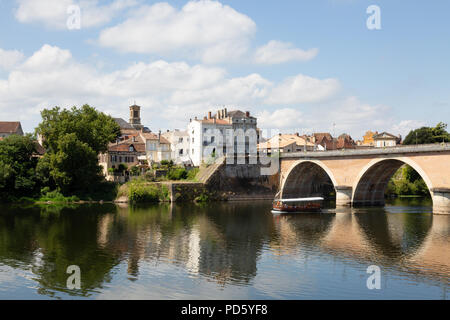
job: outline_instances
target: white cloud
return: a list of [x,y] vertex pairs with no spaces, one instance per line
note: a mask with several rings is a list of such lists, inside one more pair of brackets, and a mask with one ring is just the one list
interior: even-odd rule
[[24,56],[22,52],[15,50],[4,50],[0,48],[0,69],[9,70],[16,66],[19,62],[23,60]]
[[213,63],[226,60],[232,60],[241,57],[248,49],[249,40],[256,30],[256,26],[252,19],[228,6],[214,1],[205,0],[201,1],[189,1],[180,11],[167,3],[157,3],[151,6],[143,6],[133,12],[127,20],[120,24],[102,31],[99,38],[100,46],[111,47],[123,52],[131,52],[157,54],[177,54],[181,51],[196,58],[200,58],[204,63]]
[[289,78],[274,88],[265,102],[269,104],[291,104],[317,102],[327,99],[335,94],[339,90],[340,85],[338,80],[330,78],[321,80],[321,79],[314,78],[300,74],[294,77]]
[[278,129],[293,129],[301,127],[303,125],[304,121],[303,122],[304,117],[302,113],[298,110],[290,108],[285,108],[281,109],[278,109],[272,112],[265,110],[257,114],[258,121],[258,125],[262,128],[269,129],[277,128]]
[[67,21],[71,14],[68,12],[68,8],[73,5],[78,5],[81,10],[81,28],[88,28],[103,25],[109,22],[121,11],[138,4],[138,0],[116,0],[109,4],[101,6],[98,0],[82,0],[78,1],[72,0],[15,0],[18,4],[15,14],[16,19],[22,23],[43,23],[47,28],[58,29],[63,29],[67,28]]
[[414,120],[404,120],[392,125],[390,134],[391,133],[397,135],[397,134],[401,134],[404,139],[408,133],[412,130],[413,130],[426,126],[426,123],[422,121]]
[[255,62],[259,64],[278,64],[287,62],[292,61],[307,61],[312,59],[316,57],[319,50],[316,48],[310,49],[305,51],[301,49],[295,48],[293,44],[273,40],[265,45],[257,49],[255,55]]
[[346,133],[351,134],[354,140],[361,139],[364,133],[369,130],[375,131],[390,127],[394,121],[390,107],[385,105],[374,105],[362,102],[354,96],[343,98],[331,101],[312,110],[308,119],[309,126],[313,131],[318,132],[324,131],[333,133],[335,124],[336,134]]
[[[128,118],[128,106],[135,101],[143,107],[142,114],[142,122],[153,130],[172,128],[185,128],[190,118],[206,115],[207,111],[214,111],[226,104],[229,110],[236,108],[256,114],[260,128],[282,129],[300,132],[325,131],[332,132],[332,123],[336,122],[336,133],[346,132],[358,139],[368,130],[385,130],[397,134],[411,126],[416,127],[420,124],[410,120],[399,123],[390,116],[390,108],[382,105],[371,105],[360,101],[355,97],[329,99],[331,92],[336,92],[339,86],[337,80],[329,79],[322,80],[300,75],[278,83],[274,83],[255,73],[240,77],[230,77],[224,68],[200,65],[190,65],[184,62],[168,62],[161,60],[150,62],[138,62],[121,69],[103,72],[90,65],[78,62],[69,51],[55,46],[45,45],[13,68],[5,79],[0,79],[0,119],[22,121],[25,130],[30,131],[40,122],[39,112],[44,108],[50,108],[56,105],[63,107],[79,106],[87,102],[97,108],[116,117]],[[303,101],[301,107],[286,107],[285,103],[294,101]],[[284,90],[287,97],[280,92],[286,87],[297,90]],[[295,85],[295,79],[301,79],[300,85]],[[324,102],[316,102],[324,98],[329,98]]]

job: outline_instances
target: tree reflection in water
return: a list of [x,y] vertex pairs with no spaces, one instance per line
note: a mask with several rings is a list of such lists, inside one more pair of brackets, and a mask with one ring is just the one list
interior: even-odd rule
[[[124,263],[128,279],[133,282],[143,281],[149,271],[157,272],[162,265],[172,265],[184,271],[188,276],[211,281],[224,288],[229,285],[250,286],[258,274],[260,260],[266,256],[294,258],[303,252],[316,252],[337,257],[349,257],[355,261],[378,264],[415,274],[420,273],[447,281],[450,274],[449,238],[450,217],[419,213],[415,214],[395,212],[398,207],[331,210],[327,213],[273,216],[270,212],[270,203],[264,202],[249,203],[218,203],[203,205],[162,205],[135,207],[118,206],[111,204],[68,207],[0,207],[0,264],[14,269],[30,271],[37,286],[36,293],[49,297],[58,296],[62,293],[84,297],[94,296],[108,286]],[[82,290],[66,290],[67,275],[66,270],[69,265],[78,265],[82,273]]]

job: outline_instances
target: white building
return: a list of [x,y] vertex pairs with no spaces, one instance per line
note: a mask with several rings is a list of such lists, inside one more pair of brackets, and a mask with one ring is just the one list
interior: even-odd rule
[[256,154],[258,138],[257,119],[250,116],[249,112],[243,112],[238,110],[228,112],[225,108],[220,110],[213,116],[211,111],[202,119],[196,119],[190,121],[187,132],[189,136],[189,156],[195,166],[198,166],[207,161],[214,154],[218,156],[234,154]]
[[401,141],[401,136],[396,136],[392,134],[386,132],[382,132],[382,133],[374,135],[373,136],[374,143],[375,147],[379,148],[388,147],[393,147],[400,143]]
[[182,164],[186,165],[193,164],[189,154],[190,144],[190,137],[187,131],[181,131],[177,129],[173,131],[168,131],[162,134],[163,137],[168,140],[170,144],[171,154],[171,160],[173,160],[175,164]]

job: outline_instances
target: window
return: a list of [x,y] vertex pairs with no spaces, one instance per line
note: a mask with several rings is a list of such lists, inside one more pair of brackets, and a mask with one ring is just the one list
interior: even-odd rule
[[192,143],[194,143],[194,138],[192,138]]
[[192,149],[192,154],[191,152],[192,156],[194,153],[194,149]]
[[133,146],[130,146],[129,149],[130,152],[133,152],[134,150]]
[[183,143],[183,138],[179,138],[179,143]]
[[180,149],[179,151],[179,155],[182,156],[183,154],[183,149]]
[[147,149],[150,151],[156,151],[156,143],[152,142],[150,143],[148,143],[148,145]]

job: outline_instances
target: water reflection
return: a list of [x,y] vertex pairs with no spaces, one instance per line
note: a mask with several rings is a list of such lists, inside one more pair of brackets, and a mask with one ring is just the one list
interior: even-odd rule
[[[450,278],[450,216],[434,216],[419,205],[401,210],[399,206],[381,208],[370,208],[329,210],[325,213],[272,216],[269,202],[252,203],[224,203],[204,205],[164,205],[140,207],[117,206],[112,204],[83,206],[70,208],[46,207],[0,207],[0,297],[7,297],[2,292],[26,285],[15,279],[14,284],[5,277],[6,272],[21,270],[27,274],[27,280],[36,284],[34,288],[19,291],[25,295],[10,298],[33,297],[34,293],[48,297],[59,297],[61,293],[83,297],[95,296],[107,289],[109,283],[119,276],[122,264],[126,266],[126,281],[133,283],[144,282],[151,291],[152,282],[147,280],[149,271],[154,276],[164,276],[164,266],[171,265],[186,273],[178,275],[180,283],[187,276],[216,283],[219,287],[236,286],[251,287],[267,259],[276,264],[279,258],[296,259],[303,254],[328,256],[352,262],[378,264],[399,273],[413,276],[420,275],[433,279],[447,286]],[[78,291],[66,290],[67,267],[74,264],[80,266],[82,273],[82,289]]]

